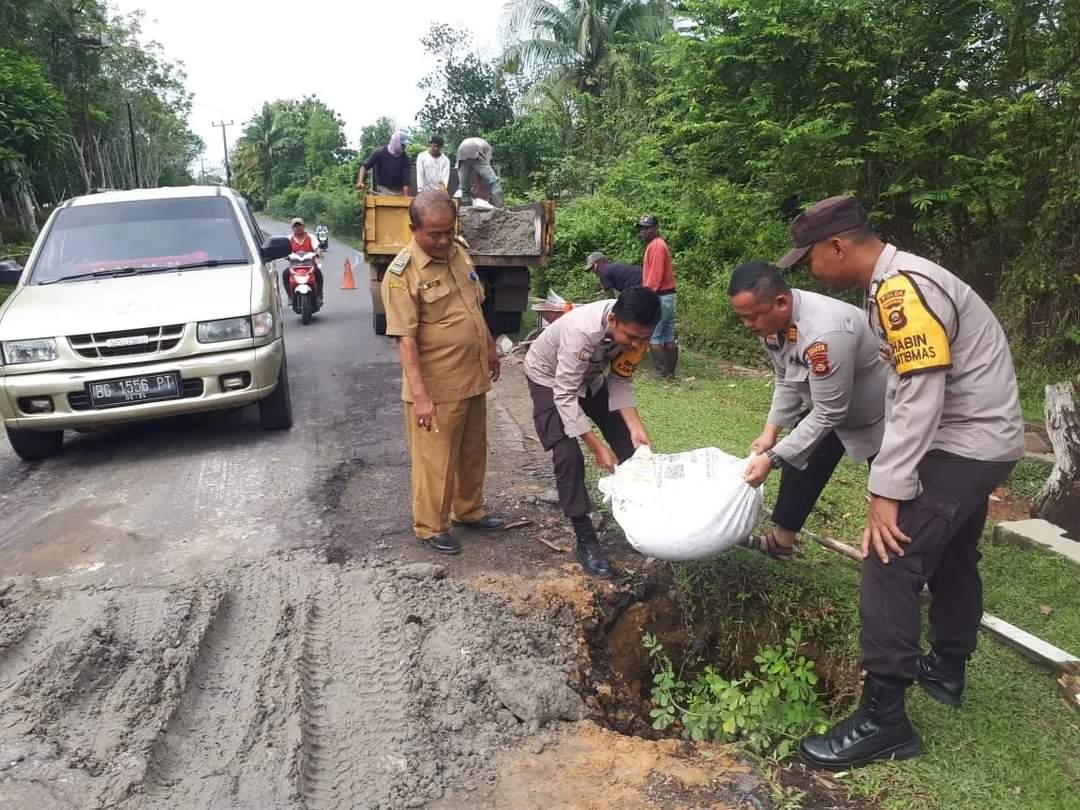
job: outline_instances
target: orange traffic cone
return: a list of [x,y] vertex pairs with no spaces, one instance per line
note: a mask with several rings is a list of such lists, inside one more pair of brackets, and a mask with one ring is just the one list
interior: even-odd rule
[[347,257],[344,262],[344,270],[342,290],[353,290],[357,289],[350,260]]

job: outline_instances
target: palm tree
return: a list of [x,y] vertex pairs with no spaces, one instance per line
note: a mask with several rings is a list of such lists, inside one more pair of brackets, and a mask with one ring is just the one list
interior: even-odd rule
[[508,0],[505,6],[503,29],[507,45],[503,59],[508,65],[534,75],[553,72],[583,90],[592,92],[600,76],[610,64],[613,45],[620,43],[635,44],[655,42],[674,27],[671,3],[666,0],[564,0],[560,3],[549,0]]

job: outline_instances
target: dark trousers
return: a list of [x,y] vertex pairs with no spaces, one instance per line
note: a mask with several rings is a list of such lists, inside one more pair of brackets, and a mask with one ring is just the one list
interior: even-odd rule
[[809,515],[846,450],[835,432],[830,430],[812,451],[807,461],[807,466],[803,471],[786,464],[782,469],[777,501],[772,516],[774,523],[781,528],[797,533],[802,529]]
[[933,650],[942,655],[965,659],[975,650],[977,633],[983,610],[978,543],[985,524],[990,493],[1005,481],[1016,462],[980,462],[940,451],[930,451],[917,468],[923,491],[917,498],[900,504],[898,525],[912,540],[902,557],[894,557],[884,565],[874,553],[863,562],[860,595],[861,634],[860,640],[865,671],[876,675],[912,680],[915,676],[920,647],[920,591],[927,582],[933,597],[929,612],[930,640]]
[[[555,404],[553,390],[529,380],[528,384],[533,404],[533,417],[537,435],[544,449],[551,450],[560,505],[565,515],[572,520],[588,514],[592,508],[586,484],[584,457],[578,440],[567,437]],[[633,455],[634,449],[629,430],[619,412],[610,412],[606,382],[597,392],[579,399],[580,408],[595,423],[621,463]]]

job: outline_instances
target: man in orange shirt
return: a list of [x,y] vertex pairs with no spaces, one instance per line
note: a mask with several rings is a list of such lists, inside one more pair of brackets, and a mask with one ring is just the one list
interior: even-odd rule
[[652,290],[659,296],[661,307],[661,316],[652,336],[650,347],[656,369],[664,379],[674,379],[678,356],[678,349],[675,336],[674,322],[676,303],[676,289],[671,252],[666,242],[659,234],[659,221],[654,215],[642,215],[638,223],[639,236],[646,245],[642,267],[642,286]]

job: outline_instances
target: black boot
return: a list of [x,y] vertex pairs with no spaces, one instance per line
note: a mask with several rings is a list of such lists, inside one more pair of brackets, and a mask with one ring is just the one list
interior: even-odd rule
[[962,695],[965,685],[965,671],[966,659],[941,655],[932,650],[929,654],[920,657],[918,663],[917,680],[921,687],[934,699],[951,707],[960,708],[962,704]]
[[900,760],[917,756],[922,750],[921,741],[906,715],[904,705],[907,682],[898,679],[886,678],[867,674],[859,707],[851,716],[836,725],[825,734],[808,737],[799,746],[800,757],[804,763],[813,768],[837,771],[863,766],[875,761],[891,759]]
[[571,519],[575,530],[576,542],[575,555],[582,567],[589,575],[600,578],[607,579],[614,577],[613,568],[601,550],[599,541],[589,515]]

